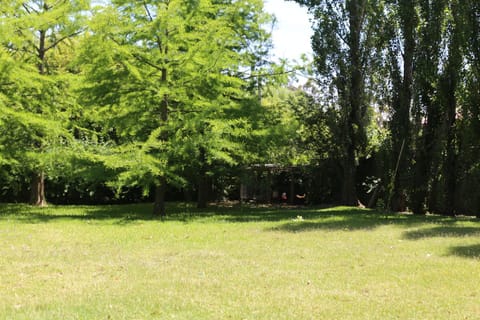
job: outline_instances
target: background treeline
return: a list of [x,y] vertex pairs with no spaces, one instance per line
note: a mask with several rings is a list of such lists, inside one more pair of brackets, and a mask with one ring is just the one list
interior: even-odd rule
[[[298,169],[310,203],[322,202],[377,206],[417,213],[476,214],[480,212],[480,83],[480,4],[473,0],[390,0],[296,1],[309,8],[312,16],[314,58],[311,64],[298,67],[269,62],[271,16],[263,12],[263,2],[258,0],[185,0],[111,1],[95,6],[85,1],[10,0],[0,3],[0,193],[2,201],[26,201],[43,206],[47,201],[69,203],[153,201],[155,214],[164,215],[166,200],[194,199],[201,208],[210,200],[239,196],[240,179],[253,164],[275,164]],[[289,84],[290,77],[301,69],[311,79],[302,86]]]
[[[480,2],[471,0],[406,0],[372,1],[365,0],[323,1],[298,0],[309,8],[314,17],[315,34],[312,40],[317,74],[317,84],[322,90],[317,98],[326,118],[335,117],[334,125],[330,127],[337,147],[329,156],[335,154],[341,164],[343,175],[342,202],[354,204],[357,197],[356,191],[361,183],[371,184],[372,203],[378,199],[393,210],[409,209],[418,214],[429,212],[451,215],[458,213],[479,214],[479,162],[477,156],[479,151],[480,63]],[[358,172],[358,163],[370,162],[368,174]],[[371,176],[367,181],[359,181],[358,177]]]

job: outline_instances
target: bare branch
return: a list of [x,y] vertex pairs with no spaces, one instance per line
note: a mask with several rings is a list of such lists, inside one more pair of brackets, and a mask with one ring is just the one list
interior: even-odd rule
[[22,4],[22,5],[25,10],[28,14],[31,14],[32,11],[36,12],[37,14],[38,12],[29,6],[25,3]]
[[144,0],[143,3],[143,5],[148,16],[151,23],[153,20],[153,16],[152,16],[147,4]]
[[164,68],[157,65],[151,62],[147,59],[143,57],[138,54],[133,54],[132,56],[136,59],[142,63],[144,63],[159,71],[162,71]]
[[67,39],[74,37],[80,34],[85,30],[83,29],[80,30],[71,34],[65,36],[52,43],[51,45],[45,48],[44,52],[46,52],[55,47],[60,43]]
[[262,73],[252,74],[241,79],[245,80],[260,77],[269,77],[283,75],[295,73],[297,73],[297,70],[295,69],[291,69],[293,70],[288,70],[283,72],[269,73]]

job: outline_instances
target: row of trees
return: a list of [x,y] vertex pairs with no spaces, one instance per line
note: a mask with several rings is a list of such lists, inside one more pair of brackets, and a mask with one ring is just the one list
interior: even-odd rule
[[261,105],[258,97],[262,87],[279,78],[273,64],[266,64],[270,42],[266,26],[272,23],[272,17],[262,11],[263,3],[258,0],[231,1],[191,0],[129,1],[117,0],[92,8],[87,1],[10,0],[0,3],[0,132],[0,162],[4,189],[11,193],[25,188],[25,180],[30,181],[30,203],[37,205],[46,205],[45,180],[64,182],[65,192],[70,188],[82,189],[92,185],[105,183],[120,190],[124,187],[136,188],[155,195],[154,214],[165,215],[166,185],[195,186],[199,194],[199,206],[205,206],[207,199],[205,192],[209,178],[245,163],[258,161],[269,154],[271,138],[282,139],[278,132],[286,129],[270,129],[281,115],[271,115]]
[[410,209],[419,214],[430,212],[452,215],[458,213],[477,214],[480,209],[480,162],[476,156],[480,148],[480,5],[475,0],[295,0],[312,13],[314,58],[310,82],[299,88],[289,86],[285,66],[268,63],[270,44],[268,29],[273,18],[262,11],[262,0],[153,0],[135,1],[113,0],[92,8],[87,1],[10,0],[0,3],[0,180],[4,187],[3,194],[20,195],[23,189],[30,191],[32,204],[45,205],[45,179],[54,183],[58,194],[95,192],[97,186],[113,188],[120,192],[139,190],[153,194],[155,214],[164,215],[167,185],[197,190],[199,207],[205,206],[212,179],[228,184],[228,177],[239,177],[241,168],[252,164],[267,163],[302,165],[310,177],[309,198],[357,206],[359,198],[369,206],[382,205],[396,211]]
[[[405,210],[407,206],[415,213],[422,214],[426,211],[450,215],[457,213],[478,213],[480,206],[479,199],[480,163],[477,156],[480,145],[480,82],[480,6],[477,0],[387,0],[383,1],[359,0],[332,1],[296,0],[308,7],[314,18],[315,33],[312,40],[318,77],[316,82],[322,94],[316,97],[319,102],[317,117],[334,120],[330,128],[335,137],[327,142],[337,141],[338,148],[330,153],[340,161],[343,174],[342,201],[347,204],[356,204],[359,181],[354,181],[358,162],[373,156],[376,169],[373,202],[383,192],[383,202],[394,210]],[[318,130],[311,138],[318,138]]]

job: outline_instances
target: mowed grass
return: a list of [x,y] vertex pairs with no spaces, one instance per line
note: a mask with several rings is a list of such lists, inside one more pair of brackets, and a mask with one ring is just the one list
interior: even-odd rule
[[199,211],[184,204],[172,204],[169,209],[170,215],[164,222],[150,215],[151,205],[142,205],[33,208],[21,205],[0,205],[0,319],[480,319],[480,223],[474,218],[419,217],[399,214],[386,214],[364,209],[341,207],[319,209],[285,208],[215,208]]

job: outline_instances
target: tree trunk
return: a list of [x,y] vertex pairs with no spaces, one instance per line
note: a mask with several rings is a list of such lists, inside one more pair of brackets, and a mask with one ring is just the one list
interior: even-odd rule
[[202,173],[199,177],[198,187],[198,191],[197,208],[207,208],[208,201],[210,188],[209,187],[209,180],[205,173]]
[[31,191],[30,200],[30,204],[36,206],[47,206],[47,202],[45,196],[45,175],[43,171],[39,173],[35,173],[32,178],[31,184],[31,188],[30,193]]
[[390,190],[389,201],[389,205],[391,210],[395,212],[401,212],[406,211],[406,196],[402,188],[400,188],[399,173],[400,164],[401,164],[405,147],[405,140],[403,140],[398,154],[396,164],[393,173],[392,181]]
[[444,167],[445,183],[446,187],[445,198],[446,196],[444,215],[455,216],[455,203],[456,181],[456,158],[455,149],[452,136],[454,134],[449,132],[449,135],[447,143],[447,155],[446,162]]
[[351,146],[346,159],[344,163],[343,170],[342,193],[342,204],[349,206],[358,206],[358,199],[356,191],[356,172],[355,155],[353,150],[353,146]]
[[444,82],[445,86],[444,92],[446,95],[445,103],[446,102],[445,110],[446,116],[446,157],[444,165],[445,191],[445,207],[442,214],[453,216],[455,214],[456,171],[456,161],[457,156],[456,147],[456,123],[457,99],[456,95],[459,78],[459,70],[461,70],[463,59],[460,48],[462,45],[462,38],[461,33],[463,32],[462,21],[462,13],[460,5],[452,1],[451,6],[453,17],[453,32],[449,47],[449,54],[446,77]]
[[[392,159],[396,169],[394,174],[392,190],[389,190],[390,194],[390,209],[397,212],[406,210],[405,180],[408,167],[408,162],[410,151],[411,132],[410,131],[410,113],[412,97],[414,55],[416,46],[415,35],[417,20],[414,1],[410,0],[403,0],[399,5],[400,16],[404,47],[403,60],[403,78],[393,82],[397,84],[395,87],[399,91],[393,105],[394,111],[392,118],[392,133],[393,155]],[[396,64],[396,61],[391,62]]]
[[166,217],[166,207],[165,203],[166,185],[166,181],[165,177],[161,177],[160,180],[160,185],[156,186],[155,189],[155,197],[153,210],[153,214],[156,216],[162,217],[162,218]]
[[[206,152],[205,148],[201,146],[199,152],[199,158],[200,166],[198,172],[198,185],[197,204],[197,208],[206,208],[209,196],[210,191],[209,180],[207,174],[207,166]],[[199,132],[200,135],[205,135],[204,128],[202,128]]]
[[441,129],[439,125],[442,121],[441,105],[438,104],[439,69],[442,59],[442,30],[444,26],[445,12],[445,6],[449,1],[439,1],[432,4],[428,1],[421,2],[419,13],[424,23],[418,27],[419,31],[415,62],[416,78],[416,94],[418,98],[417,113],[421,119],[422,127],[416,146],[417,154],[415,169],[416,180],[414,181],[412,199],[416,202],[411,204],[414,213],[425,213],[425,206],[431,212],[435,211],[436,201],[438,190],[435,185],[438,181],[441,152],[441,144],[440,137]]
[[425,201],[427,193],[427,186],[426,181],[428,178],[427,174],[426,161],[427,156],[425,155],[426,151],[422,148],[420,148],[415,156],[415,162],[413,183],[411,197],[411,209],[414,214],[419,215],[425,215]]
[[[31,185],[30,204],[37,206],[46,206],[47,204],[45,196],[45,173],[42,171],[34,173],[31,181]],[[46,37],[46,30],[39,30],[39,45],[37,49],[38,59],[38,70],[40,75],[46,74],[45,61],[46,47],[45,49]],[[44,3],[44,10],[48,12],[48,6]],[[42,150],[41,143],[39,144],[39,149]]]
[[[158,177],[159,181],[159,185],[156,186],[155,191],[155,200],[154,204],[153,213],[155,216],[166,217],[166,209],[165,198],[167,183],[166,175],[162,175]],[[165,126],[168,119],[168,105],[169,99],[167,94],[164,94],[161,104],[160,109],[160,120]],[[166,84],[167,81],[167,69],[163,68],[161,72],[161,81]],[[168,134],[166,130],[164,130],[161,135],[160,139],[163,141],[168,141]]]
[[356,149],[361,148],[364,137],[364,132],[363,119],[365,112],[363,99],[364,95],[361,50],[361,35],[365,14],[366,4],[366,0],[349,0],[346,5],[349,15],[349,35],[348,39],[349,51],[349,77],[348,100],[345,112],[346,116],[344,150],[343,173],[342,204],[356,206],[358,202],[356,190]]

